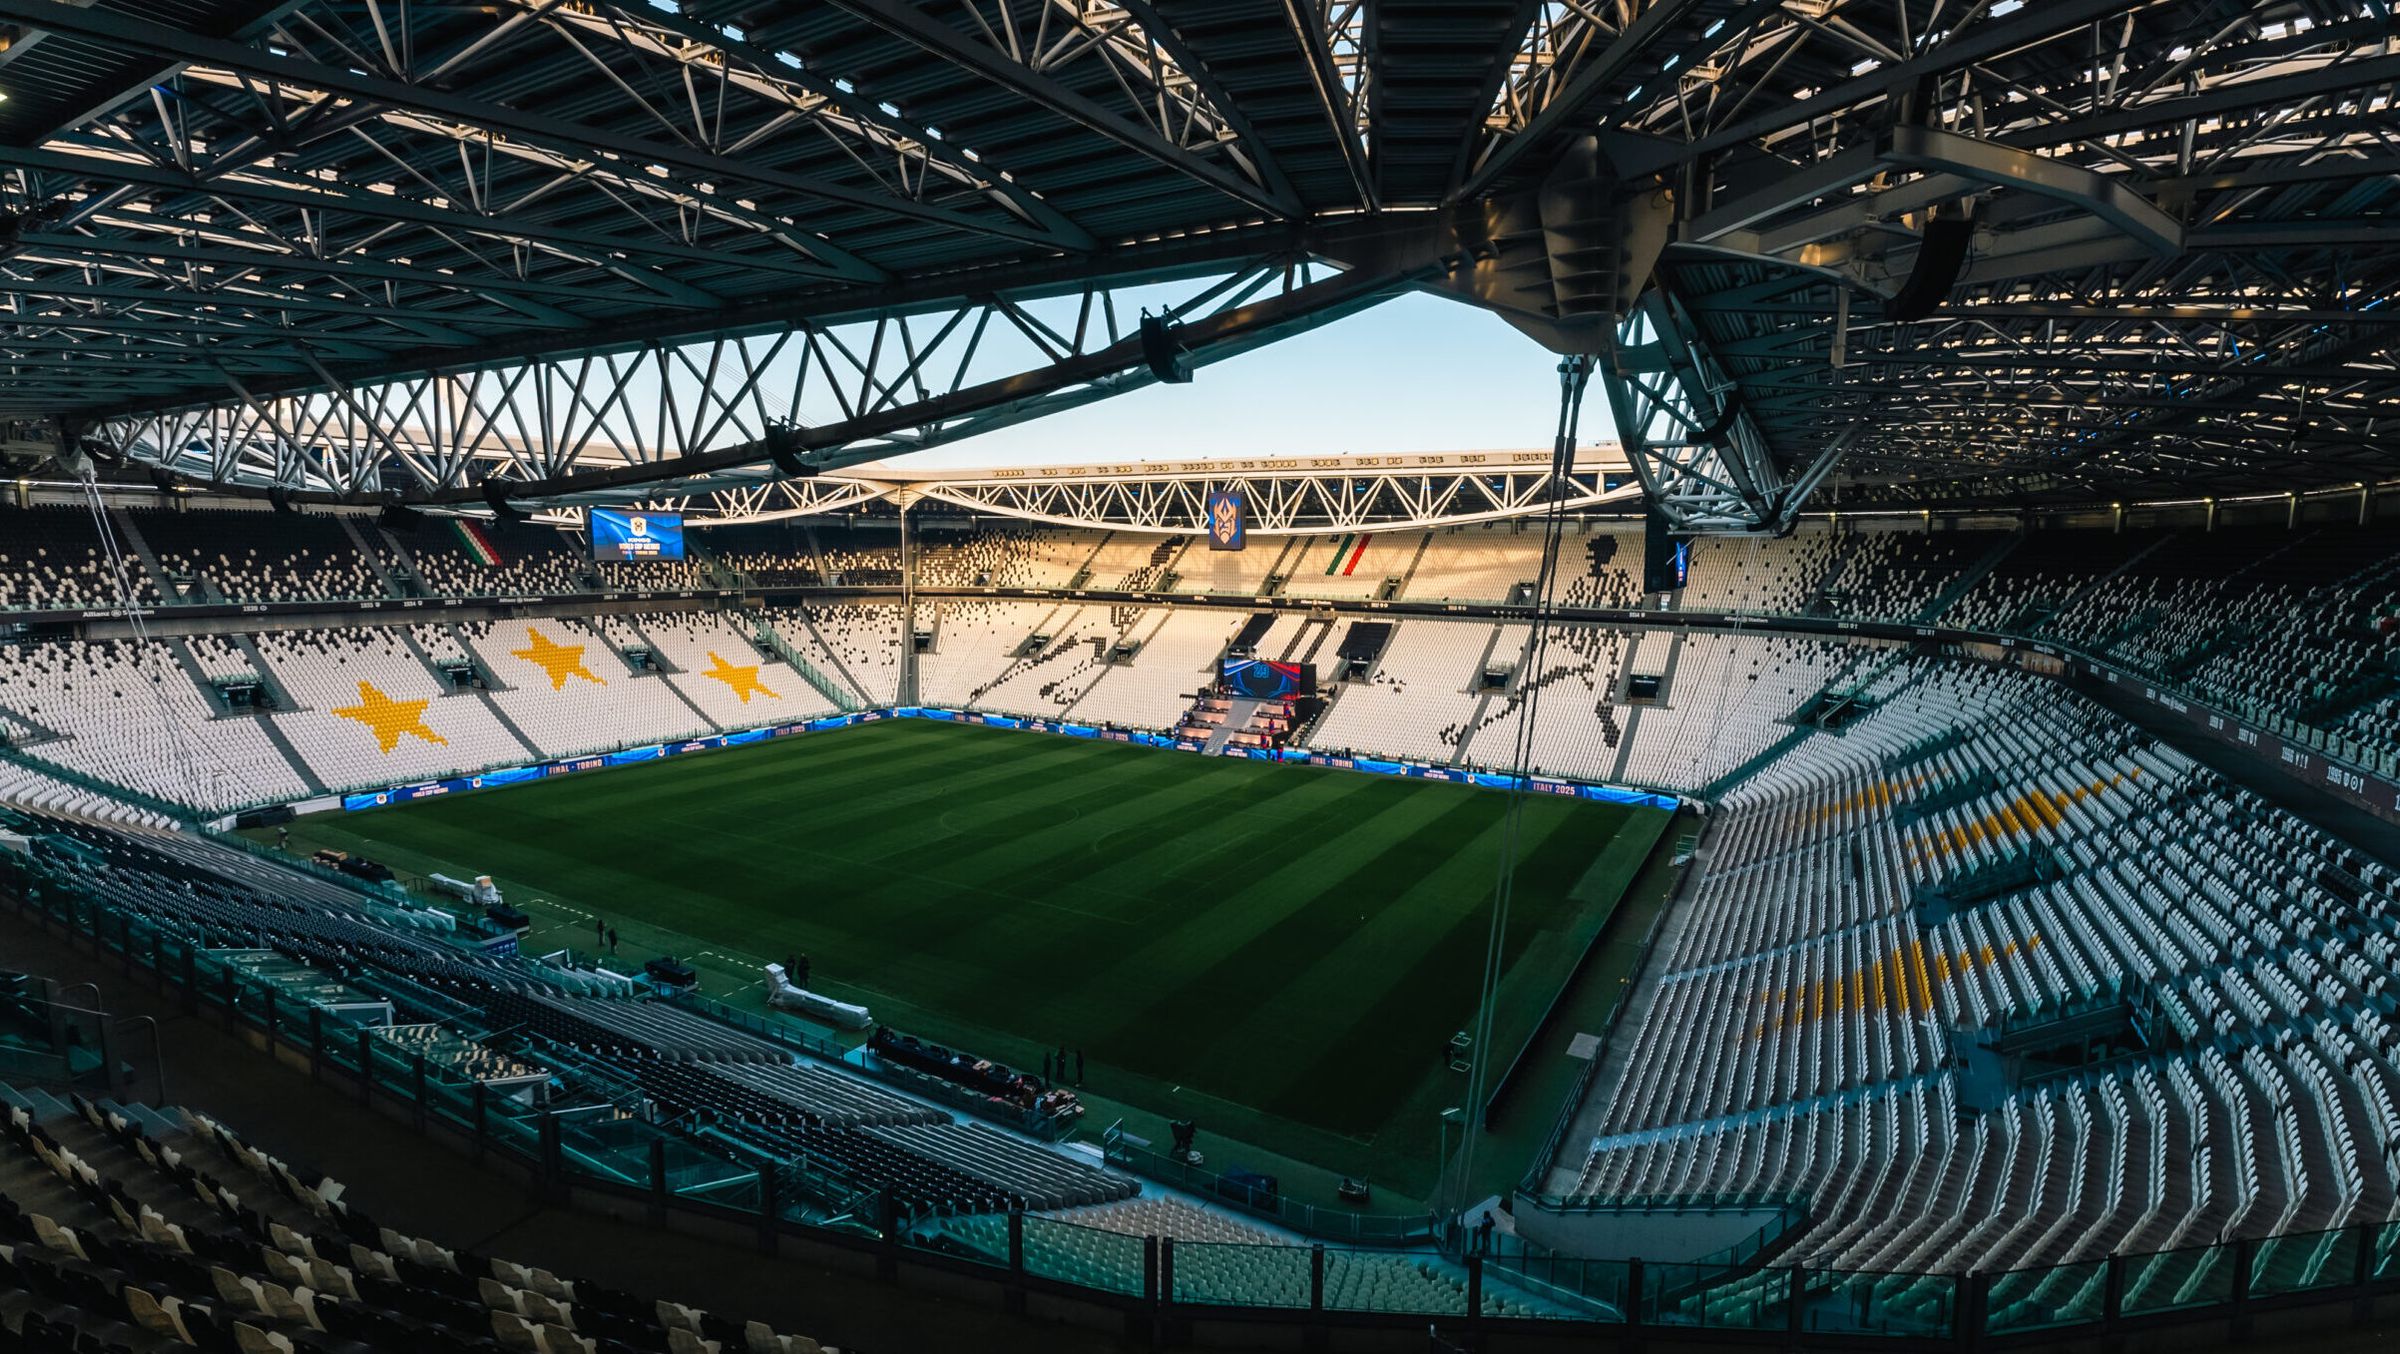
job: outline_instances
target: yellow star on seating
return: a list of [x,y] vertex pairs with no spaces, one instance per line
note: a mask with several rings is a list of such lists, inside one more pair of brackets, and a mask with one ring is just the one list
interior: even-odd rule
[[446,746],[446,740],[428,727],[422,719],[430,699],[406,701],[392,699],[369,682],[359,681],[359,705],[333,708],[331,714],[358,722],[373,732],[383,753],[390,754],[403,735],[413,735],[429,743]]
[[741,666],[729,664],[713,650],[708,655],[713,665],[712,669],[699,674],[723,682],[747,705],[754,691],[770,698],[780,699],[779,694],[764,686],[759,678],[760,665]]
[[558,644],[529,626],[527,630],[529,649],[511,651],[512,655],[523,659],[541,668],[550,679],[554,691],[561,689],[570,676],[579,676],[596,684],[606,685],[604,681],[586,667],[582,658],[586,646]]

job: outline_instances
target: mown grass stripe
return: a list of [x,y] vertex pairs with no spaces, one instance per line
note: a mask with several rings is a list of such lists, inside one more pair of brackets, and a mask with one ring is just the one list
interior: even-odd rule
[[[689,936],[695,946],[754,956],[809,952],[819,985],[922,1020],[971,1045],[979,1029],[1012,1056],[1065,1042],[1166,1091],[1177,1085],[1355,1141],[1390,1133],[1393,1114],[1431,1099],[1441,1040],[1472,1013],[1505,797],[1490,792],[967,726],[895,721],[312,823],[312,837],[361,842],[430,868],[491,872],[539,898]],[[1615,897],[1595,866],[1634,811],[1569,801],[1529,801],[1508,954],[1531,975]],[[1550,995],[1528,982],[1520,1000],[1532,1012]],[[1619,871],[1628,876],[1645,854],[1628,846]]]

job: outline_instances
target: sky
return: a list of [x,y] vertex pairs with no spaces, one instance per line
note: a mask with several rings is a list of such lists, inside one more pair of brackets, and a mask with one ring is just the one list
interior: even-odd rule
[[[1548,447],[1554,432],[1557,398],[1556,357],[1490,313],[1438,297],[1412,293],[1313,331],[1198,369],[1190,385],[1156,385],[915,455],[905,463],[929,468],[1254,455],[1492,450]],[[1587,441],[1610,437],[1606,403],[1594,384],[1583,411],[1582,436]]]

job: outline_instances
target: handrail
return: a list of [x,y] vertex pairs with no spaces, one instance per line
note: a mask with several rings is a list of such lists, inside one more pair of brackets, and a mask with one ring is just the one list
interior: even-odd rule
[[1250,1190],[1228,1188],[1226,1175],[1182,1162],[1139,1144],[1113,1125],[1101,1137],[1104,1159],[1156,1182],[1199,1192],[1226,1206],[1273,1221],[1306,1235],[1333,1240],[1363,1241],[1371,1238],[1405,1245],[1433,1238],[1437,1229],[1434,1215],[1377,1215],[1311,1205],[1294,1205],[1279,1194],[1272,1206],[1259,1204]]

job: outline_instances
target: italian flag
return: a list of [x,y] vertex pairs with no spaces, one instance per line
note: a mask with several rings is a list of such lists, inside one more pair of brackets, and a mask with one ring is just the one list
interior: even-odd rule
[[1355,569],[1366,547],[1368,536],[1363,533],[1347,533],[1340,538],[1323,572],[1330,577],[1338,572],[1342,576],[1350,576]]
[[460,518],[452,518],[451,523],[460,545],[479,564],[485,567],[497,567],[502,561],[499,553],[480,524]]

